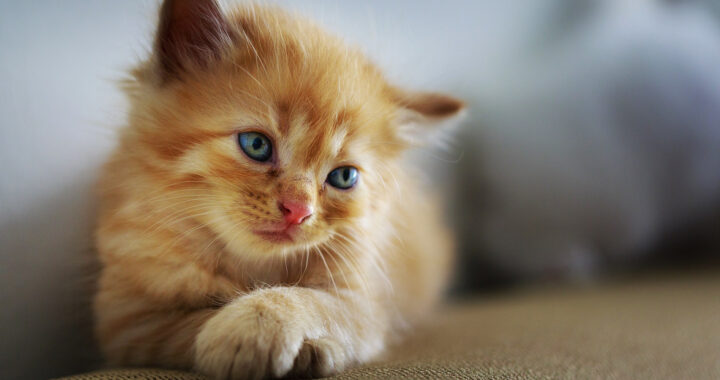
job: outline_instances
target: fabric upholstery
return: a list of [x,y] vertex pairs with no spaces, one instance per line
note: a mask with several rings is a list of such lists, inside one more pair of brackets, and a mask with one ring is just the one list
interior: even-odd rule
[[[569,289],[537,289],[485,297],[448,306],[430,323],[421,328],[401,345],[390,350],[382,361],[347,371],[333,378],[338,379],[389,379],[396,378],[429,379],[449,378],[466,379],[720,379],[720,276],[713,273],[623,281],[604,286]],[[91,373],[70,378],[74,380],[119,379],[204,379],[197,375],[152,369],[148,370],[121,370]]]

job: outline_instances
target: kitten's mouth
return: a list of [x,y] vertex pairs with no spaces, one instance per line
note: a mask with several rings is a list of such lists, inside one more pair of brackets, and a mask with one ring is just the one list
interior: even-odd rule
[[253,231],[256,235],[260,236],[265,239],[274,242],[292,242],[295,240],[293,236],[296,235],[297,227],[292,225],[281,229],[269,230],[257,230]]

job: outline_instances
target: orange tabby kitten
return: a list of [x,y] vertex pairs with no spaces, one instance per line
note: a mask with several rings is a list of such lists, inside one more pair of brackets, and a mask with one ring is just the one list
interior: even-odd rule
[[226,12],[211,0],[165,0],[152,57],[137,68],[125,87],[131,100],[129,124],[122,132],[119,147],[105,168],[101,184],[102,203],[96,240],[103,267],[95,304],[97,335],[107,359],[114,365],[150,365],[194,369],[217,378],[261,378],[294,375],[324,376],[377,357],[395,332],[424,313],[437,300],[448,273],[452,245],[434,207],[401,163],[401,153],[431,134],[428,125],[459,113],[462,103],[447,96],[402,91],[390,85],[367,59],[310,23],[273,8],[248,5]]

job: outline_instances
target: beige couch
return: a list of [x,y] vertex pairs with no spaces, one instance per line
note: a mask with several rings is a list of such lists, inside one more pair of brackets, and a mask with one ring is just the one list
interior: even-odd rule
[[[335,379],[383,379],[394,378],[427,379],[453,378],[462,379],[720,379],[720,276],[716,273],[694,273],[685,275],[657,276],[613,282],[602,286],[571,289],[536,289],[481,298],[448,306],[439,316],[400,346],[392,349],[382,361],[350,370],[335,377]],[[90,373],[69,378],[74,380],[107,379],[205,379],[200,375],[154,369],[124,369]]]

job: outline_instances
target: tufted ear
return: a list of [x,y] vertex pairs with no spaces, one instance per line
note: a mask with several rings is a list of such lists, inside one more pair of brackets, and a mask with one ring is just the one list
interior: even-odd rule
[[453,97],[437,93],[415,92],[393,89],[393,97],[398,107],[397,117],[398,133],[399,137],[411,145],[427,145],[435,139],[441,131],[458,119],[465,107],[464,102]]
[[214,0],[165,0],[161,7],[160,14],[160,20],[154,47],[156,59],[164,81],[177,76],[188,70],[205,67],[213,60],[218,58],[224,46],[230,43],[228,23],[218,3]]

